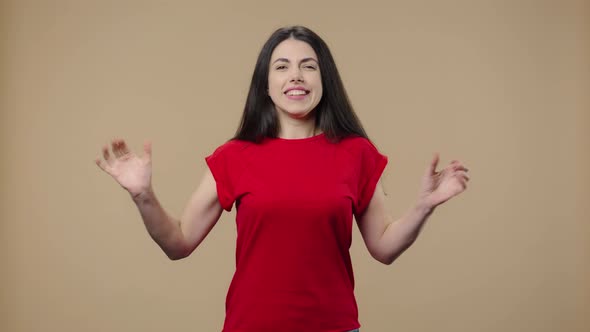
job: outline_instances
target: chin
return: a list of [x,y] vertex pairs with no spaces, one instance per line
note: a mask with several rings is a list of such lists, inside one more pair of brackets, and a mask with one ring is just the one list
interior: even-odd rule
[[310,111],[287,111],[286,113],[291,117],[299,119],[303,119],[307,118],[312,115],[312,112]]

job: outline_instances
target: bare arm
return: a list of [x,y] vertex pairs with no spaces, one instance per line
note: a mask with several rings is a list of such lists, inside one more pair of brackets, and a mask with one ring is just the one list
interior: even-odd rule
[[411,209],[402,217],[395,222],[386,210],[385,195],[381,186],[378,185],[366,211],[358,221],[359,229],[361,233],[368,250],[372,256],[381,263],[389,265],[407,249],[412,245],[418,236],[422,227],[434,209],[427,206],[417,206]]
[[222,213],[222,209],[218,200],[215,181],[209,169],[205,173],[199,185],[192,195],[180,220],[175,219],[166,212],[159,202],[152,188],[151,181],[151,143],[144,144],[144,156],[138,156],[129,150],[123,140],[117,139],[112,141],[112,150],[114,157],[110,154],[108,145],[103,147],[103,159],[97,158],[96,163],[101,169],[113,177],[122,187],[128,191],[136,204],[148,232],[152,238],[162,249],[169,258],[174,260],[186,257],[200,244],[214,226]]
[[199,185],[190,198],[179,221],[166,212],[160,204],[152,190],[134,197],[134,201],[139,210],[147,230],[151,237],[162,249],[170,259],[175,260],[184,258],[190,255],[204,239],[215,225],[222,213],[222,209],[217,197],[215,180],[208,168]]
[[468,170],[459,161],[453,161],[444,169],[440,172],[436,172],[436,167],[438,163],[438,153],[427,169],[423,177],[418,203],[413,207],[402,217],[395,222],[386,210],[386,204],[385,195],[379,181],[368,207],[357,220],[363,239],[372,257],[384,264],[390,264],[414,243],[428,218],[438,205],[463,192],[466,188],[466,184],[469,179],[467,175]]

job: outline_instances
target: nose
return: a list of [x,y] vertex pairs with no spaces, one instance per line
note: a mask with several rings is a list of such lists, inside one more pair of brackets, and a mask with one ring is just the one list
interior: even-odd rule
[[291,77],[290,82],[296,82],[303,83],[304,81],[301,71],[299,68],[295,68],[291,74]]

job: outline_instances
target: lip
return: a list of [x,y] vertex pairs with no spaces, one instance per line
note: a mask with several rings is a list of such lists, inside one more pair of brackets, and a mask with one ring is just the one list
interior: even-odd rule
[[302,86],[293,86],[295,87],[291,87],[284,91],[284,94],[286,94],[290,91],[295,90],[301,90],[306,92],[307,95],[310,91],[306,89]]

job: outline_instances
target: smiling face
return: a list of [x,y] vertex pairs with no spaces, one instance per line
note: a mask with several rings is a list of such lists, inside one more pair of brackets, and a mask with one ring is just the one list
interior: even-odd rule
[[312,115],[312,112],[319,103],[323,94],[320,70],[316,53],[310,45],[305,42],[294,39],[286,39],[275,48],[271,56],[268,79],[268,92],[274,104],[279,117],[287,116],[298,119],[305,119]]

